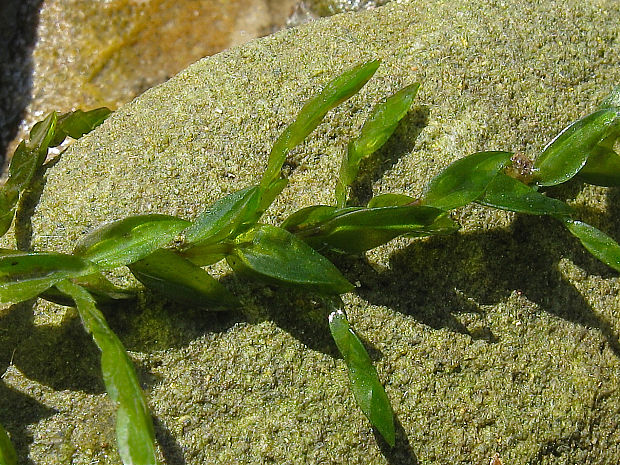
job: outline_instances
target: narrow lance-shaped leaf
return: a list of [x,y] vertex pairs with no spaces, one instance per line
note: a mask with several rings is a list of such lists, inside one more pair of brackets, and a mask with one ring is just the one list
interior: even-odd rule
[[217,201],[198,217],[188,229],[183,232],[184,244],[188,246],[214,244],[230,236],[244,223],[253,218],[259,206],[259,186],[251,186],[228,195]]
[[615,107],[620,107],[620,85],[616,85],[612,90],[601,102],[598,107],[598,109],[603,109]]
[[422,203],[431,206],[445,210],[461,207],[481,197],[490,183],[500,171],[507,166],[513,154],[509,152],[495,151],[488,151],[471,154],[452,163],[430,181],[426,188]]
[[596,111],[577,121],[566,128],[554,139],[547,146],[534,163],[536,181],[538,185],[545,186],[556,185],[567,181],[576,175],[584,166],[592,150],[612,132],[617,132],[620,127],[620,108],[614,107]]
[[4,428],[0,424],[0,465],[17,465],[17,454],[9,438],[7,433]]
[[15,213],[15,209],[21,193],[28,189],[35,175],[44,163],[47,156],[48,148],[56,146],[63,142],[67,135],[77,139],[97,126],[109,115],[110,111],[106,108],[101,108],[88,112],[78,111],[67,113],[59,117],[55,112],[50,113],[44,120],[35,124],[30,133],[28,142],[23,141],[19,144],[12,157],[9,166],[9,173],[7,181],[0,191],[0,236],[5,234],[10,227]]
[[[105,277],[102,273],[98,272],[93,274],[72,278],[73,282],[86,289],[93,297],[98,305],[108,305],[118,303],[121,301],[135,300],[137,292],[118,287]],[[51,287],[39,295],[40,298],[65,306],[69,306],[73,305],[73,300],[68,296],[62,293],[55,287]]]
[[559,218],[570,217],[573,212],[571,208],[565,203],[556,199],[550,198],[538,192],[531,187],[503,173],[499,173],[488,186],[483,196],[478,202],[485,205],[501,209],[523,213],[539,215],[549,215]]
[[418,200],[410,196],[403,194],[388,193],[375,196],[367,203],[367,208],[371,208],[393,206],[398,206],[413,205],[419,203]]
[[375,427],[390,446],[395,447],[395,429],[392,409],[386,393],[379,379],[375,368],[364,346],[350,327],[345,314],[341,309],[330,313],[329,320],[330,331],[348,369],[351,386],[357,403],[371,423]]
[[330,110],[357,93],[373,75],[380,63],[377,59],[357,66],[343,73],[328,83],[320,94],[310,100],[305,104],[294,122],[290,124],[276,141],[271,151],[267,167],[260,184],[262,189],[266,189],[280,177],[282,166],[289,151],[303,141],[319,124],[326,114]]
[[86,290],[66,279],[56,284],[60,291],[72,297],[85,328],[90,333],[101,352],[101,367],[106,390],[111,399],[117,403],[117,424],[116,431],[119,453],[125,465],[157,465],[154,430],[151,417],[148,408],[132,363],[119,339],[109,327],[102,313],[96,308],[94,299]]
[[111,269],[131,263],[145,257],[156,250],[168,244],[182,231],[191,225],[190,222],[173,216],[157,214],[148,214],[129,217],[101,226],[80,240],[74,250],[74,254],[88,259],[94,262],[102,269]]
[[15,151],[9,165],[8,178],[0,192],[0,235],[4,235],[10,227],[14,216],[17,203],[22,192],[29,187],[35,174],[45,161],[48,147],[53,136],[56,125],[56,112],[51,112],[46,119],[36,124],[31,131],[28,142],[22,141]]
[[[428,226],[432,224],[441,216],[445,215],[445,211],[432,207],[416,205],[406,206],[349,209],[334,211],[331,217],[326,218],[315,224],[308,224],[305,229],[298,229],[295,234],[316,249],[327,247],[347,253],[360,253],[386,243],[400,235],[421,233]],[[452,222],[451,232],[457,229],[456,225]]]
[[620,246],[615,240],[596,228],[580,221],[572,220],[565,220],[564,223],[567,228],[574,236],[578,238],[584,247],[594,256],[601,261],[617,271],[620,271]]
[[375,106],[371,114],[364,124],[358,137],[349,143],[347,153],[342,162],[335,193],[336,203],[339,207],[344,207],[346,203],[347,189],[354,181],[358,173],[361,161],[368,157],[385,144],[396,128],[399,122],[407,113],[419,88],[419,84],[415,83],[404,88],[389,97],[383,102]]
[[111,114],[111,110],[105,107],[103,107],[87,111],[77,110],[66,113],[58,117],[56,131],[49,145],[51,148],[59,145],[64,141],[67,136],[77,139],[90,132],[99,125]]
[[148,288],[174,300],[216,310],[220,310],[240,307],[240,302],[221,284],[204,270],[168,249],[160,249],[141,260],[129,265],[130,269],[134,276]]
[[227,261],[234,270],[255,276],[260,279],[277,284],[296,287],[326,295],[341,294],[351,291],[354,287],[344,277],[332,263],[301,240],[283,229],[269,225],[259,225],[242,234],[235,239],[231,255],[227,256]]
[[620,186],[620,156],[613,148],[618,135],[613,134],[595,146],[589,153],[585,166],[579,171],[577,175],[580,180],[591,184],[603,186]]
[[54,285],[58,282],[67,278],[75,278],[97,272],[97,268],[92,262],[75,256],[57,253],[32,253],[4,251],[0,254],[0,303],[16,303],[34,298]]

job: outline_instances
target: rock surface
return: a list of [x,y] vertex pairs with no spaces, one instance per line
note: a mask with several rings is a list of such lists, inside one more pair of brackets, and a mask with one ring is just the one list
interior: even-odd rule
[[[370,348],[398,419],[398,444],[392,451],[376,437],[352,398],[342,361],[336,356],[323,315],[309,298],[227,277],[223,281],[249,302],[247,314],[213,314],[144,298],[138,308],[115,309],[105,313],[136,361],[154,415],[163,456],[168,464],[477,464],[486,464],[497,452],[505,464],[607,464],[620,462],[620,384],[620,278],[586,253],[556,222],[469,206],[456,213],[464,228],[451,237],[397,241],[368,254],[368,260],[336,261],[358,290],[345,297],[351,323]],[[358,193],[399,192],[417,196],[433,175],[453,160],[481,149],[505,149],[533,156],[565,125],[592,110],[620,78],[619,11],[614,2],[432,1],[424,3],[397,1],[375,10],[322,20],[250,43],[199,62],[120,109],[102,127],[70,148],[50,171],[32,222],[34,249],[69,251],[79,237],[101,223],[136,213],[159,212],[193,218],[216,198],[257,181],[273,141],[309,97],[339,72],[363,60],[383,58],[381,68],[360,94],[333,111],[303,146],[290,155],[290,184],[266,218],[276,224],[288,213],[309,204],[330,202],[340,155],[377,101],[410,82],[424,83],[413,108],[362,183]],[[34,307],[15,306],[2,310],[1,361],[8,366],[0,390],[0,421],[13,436],[23,460],[28,453],[33,463],[119,463],[114,447],[112,410],[98,379],[97,351],[80,328],[74,311],[38,302]],[[618,190],[572,185],[552,192],[574,204],[586,220],[619,238]]]

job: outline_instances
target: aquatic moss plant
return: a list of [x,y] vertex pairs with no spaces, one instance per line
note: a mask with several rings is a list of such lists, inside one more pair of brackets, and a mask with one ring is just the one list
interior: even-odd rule
[[[365,347],[348,323],[340,296],[355,288],[323,254],[327,251],[357,255],[401,236],[415,237],[454,233],[459,227],[448,212],[473,202],[495,208],[556,218],[598,259],[620,272],[620,247],[611,237],[578,219],[569,204],[547,196],[541,189],[569,181],[576,176],[586,183],[620,186],[620,156],[613,150],[620,133],[620,86],[615,89],[595,111],[569,126],[554,139],[533,162],[506,151],[482,151],[457,160],[431,180],[420,199],[400,194],[384,194],[373,198],[365,205],[356,205],[348,194],[363,162],[386,142],[410,108],[420,84],[409,85],[376,105],[357,137],[349,143],[337,177],[334,205],[312,205],[293,213],[279,226],[259,223],[261,217],[288,182],[281,172],[288,153],[316,128],[328,111],[358,92],[379,68],[379,61],[371,61],[350,69],[327,84],[320,94],[306,103],[299,114],[274,143],[266,169],[258,184],[241,189],[215,202],[192,222],[174,216],[155,214],[133,216],[101,226],[80,240],[71,254],[9,250],[0,251],[0,302],[15,303],[38,297],[76,307],[84,325],[101,351],[101,367],[107,392],[117,405],[117,444],[124,464],[156,464],[157,460],[152,421],[130,359],[116,335],[111,331],[97,305],[131,297],[130,293],[113,285],[103,273],[124,265],[147,288],[172,299],[213,310],[241,308],[244,304],[202,267],[224,260],[235,271],[268,283],[296,288],[314,294],[329,311],[329,329],[348,369],[353,394],[361,410],[390,446],[395,444],[394,418],[389,401]],[[0,194],[0,215],[4,232],[10,227],[18,201],[41,169],[48,148],[60,142],[67,134],[77,138],[95,126],[107,115],[107,109],[86,113],[74,113],[58,118],[54,113],[33,128],[29,142],[21,144],[12,161],[8,180]],[[0,428],[0,465],[13,465],[17,459],[5,431]],[[74,131],[68,121],[81,121],[82,129]]]

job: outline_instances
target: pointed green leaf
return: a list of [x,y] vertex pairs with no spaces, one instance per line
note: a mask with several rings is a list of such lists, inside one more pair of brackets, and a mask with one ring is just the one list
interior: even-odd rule
[[0,190],[0,236],[4,235],[12,223],[17,203],[22,192],[28,189],[35,175],[44,163],[47,156],[48,148],[62,143],[68,133],[76,139],[102,122],[109,113],[108,109],[98,109],[85,113],[80,110],[57,117],[55,112],[50,113],[43,121],[36,123],[30,133],[28,142],[22,141],[18,146],[11,159],[8,170],[9,174],[6,183]]
[[9,438],[7,433],[4,428],[0,424],[0,465],[17,465],[17,454]]
[[494,151],[488,151],[471,154],[452,163],[430,181],[426,188],[423,204],[446,210],[461,207],[481,197],[489,184],[501,170],[508,165],[513,154],[508,152]]
[[316,249],[327,247],[347,253],[360,253],[386,243],[400,235],[421,233],[441,216],[445,214],[444,210],[432,207],[416,205],[408,206],[348,209],[344,211],[335,211],[331,217],[318,223],[309,225],[306,229],[296,231],[296,235]]
[[83,288],[65,279],[55,285],[63,293],[69,295],[73,299],[85,329],[90,333],[101,352],[101,367],[106,390],[111,399],[118,404],[116,433],[119,452],[125,465],[157,465],[154,430],[149,410],[131,361],[121,342],[108,325],[103,315],[96,307],[93,297]]
[[77,139],[90,132],[99,125],[112,113],[107,107],[102,107],[85,112],[79,109],[71,112],[66,113],[58,117],[56,130],[49,146],[54,147],[59,145],[64,141],[67,136]]
[[283,229],[269,225],[258,225],[237,237],[231,255],[227,256],[227,261],[234,270],[252,275],[264,280],[278,284],[301,288],[324,294],[339,294],[351,291],[353,287],[342,275],[333,264],[302,241]]
[[97,268],[93,263],[78,257],[57,253],[31,253],[12,251],[3,251],[0,255],[0,303],[16,303],[34,298],[58,282],[67,278],[73,278],[90,274],[96,272]]
[[404,194],[400,194],[389,193],[385,194],[382,194],[374,197],[368,202],[367,207],[370,208],[382,207],[395,206],[402,206],[416,204],[414,203],[419,202],[419,200]]
[[185,245],[203,245],[214,244],[231,236],[243,223],[252,218],[258,207],[260,192],[258,186],[251,186],[228,195],[217,201],[198,217],[190,227],[183,232]]
[[375,427],[390,446],[395,447],[395,429],[392,409],[386,393],[380,381],[376,370],[363,344],[350,327],[345,314],[341,309],[331,313],[329,317],[329,324],[331,333],[348,369],[351,386],[357,403],[371,423]]
[[613,133],[617,133],[620,129],[620,108],[612,107],[596,111],[577,121],[566,128],[554,139],[547,146],[534,163],[535,173],[537,184],[543,186],[556,185],[567,181],[577,174],[585,165],[588,157],[597,144]]
[[620,85],[616,85],[612,90],[603,100],[599,105],[597,109],[603,109],[615,107],[620,107]]
[[342,162],[335,193],[336,202],[339,207],[344,207],[346,203],[347,189],[355,179],[358,173],[360,164],[363,159],[368,157],[385,144],[396,128],[399,122],[408,112],[420,85],[416,83],[404,88],[389,97],[383,102],[375,106],[371,114],[364,124],[358,137],[349,143],[347,153]]
[[94,262],[102,269],[110,269],[129,264],[145,257],[157,249],[169,244],[182,231],[192,224],[188,221],[168,215],[154,214],[130,216],[129,217],[101,226],[80,240],[73,253]]
[[294,122],[290,124],[276,141],[271,151],[267,168],[261,181],[261,188],[266,189],[280,177],[282,166],[289,151],[303,141],[320,123],[328,111],[337,106],[358,92],[372,76],[378,68],[380,63],[377,59],[357,66],[343,73],[328,83],[319,95],[311,99],[305,104]]
[[46,119],[36,124],[30,132],[30,138],[28,142],[22,141],[16,149],[11,159],[8,170],[8,179],[0,190],[0,236],[4,235],[12,224],[20,194],[29,187],[35,175],[44,163],[48,147],[56,126],[56,115],[53,111]]
[[263,212],[270,206],[277,197],[288,184],[288,180],[283,178],[274,180],[267,188],[261,188],[261,192],[260,203],[259,207],[256,213],[255,222],[261,217]]
[[523,213],[539,215],[549,215],[560,218],[565,217],[570,217],[573,213],[571,208],[565,203],[556,199],[550,198],[538,192],[531,187],[503,173],[499,173],[487,188],[482,198],[477,201],[481,204],[501,209]]
[[588,224],[574,220],[567,220],[563,222],[567,228],[574,236],[578,238],[584,247],[594,256],[601,261],[617,271],[620,271],[620,245],[614,240],[598,229]]
[[241,306],[240,302],[223,286],[207,272],[170,250],[164,249],[159,249],[143,259],[129,265],[130,269],[134,276],[148,288],[174,300],[211,309],[224,309],[237,308]]
[[[100,273],[95,273],[89,275],[73,278],[72,281],[87,290],[93,297],[98,305],[107,305],[124,301],[136,299],[136,293],[116,286]],[[66,306],[73,306],[73,300],[68,296],[62,293],[55,287],[51,287],[39,295],[43,299]]]
[[579,171],[577,175],[580,180],[592,184],[602,186],[620,186],[620,155],[610,147],[598,144],[589,154],[585,166]]
[[[292,233],[296,233],[299,231],[313,228],[332,218],[336,215],[345,210],[333,206],[315,205],[300,209],[289,216],[285,220],[282,224],[282,227]],[[362,207],[348,207],[347,211],[356,211]]]

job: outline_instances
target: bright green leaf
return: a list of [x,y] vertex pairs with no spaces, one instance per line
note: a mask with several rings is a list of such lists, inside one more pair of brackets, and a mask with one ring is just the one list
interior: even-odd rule
[[240,302],[223,286],[205,271],[169,249],[159,249],[143,259],[129,265],[130,269],[134,276],[148,288],[158,292],[174,300],[212,309],[227,309],[240,307]]
[[395,429],[392,409],[386,393],[380,381],[376,370],[363,344],[350,327],[345,314],[341,309],[331,313],[329,317],[329,324],[331,333],[348,369],[351,386],[357,403],[371,423],[375,427],[390,446],[395,447]]
[[96,272],[97,268],[92,262],[75,256],[51,252],[45,253],[30,253],[13,251],[9,252],[3,251],[0,255],[0,303],[16,303],[34,298],[60,281],[69,278],[74,278],[87,275]]
[[598,107],[598,109],[603,109],[615,107],[620,107],[620,85],[616,85],[612,90],[601,102]]
[[620,186],[620,155],[614,151],[611,147],[599,144],[590,152],[585,166],[578,172],[577,177],[583,181],[591,184],[603,186]]
[[13,219],[20,194],[28,189],[37,172],[45,162],[47,156],[48,148],[60,144],[69,133],[73,138],[78,138],[102,122],[109,113],[108,109],[99,109],[84,113],[79,110],[63,115],[59,118],[55,112],[50,113],[44,120],[36,123],[31,131],[27,142],[23,141],[19,144],[10,161],[8,172],[8,178],[5,184],[0,190],[0,236],[4,235],[9,229]]
[[347,253],[360,253],[386,243],[398,236],[405,234],[412,234],[417,235],[434,223],[437,218],[445,214],[443,210],[432,207],[417,205],[413,206],[406,206],[350,209],[336,210],[331,217],[314,224],[309,224],[305,229],[297,230],[295,234],[313,247],[319,249],[326,247]]
[[361,161],[368,157],[385,144],[396,128],[399,122],[407,113],[419,88],[419,83],[408,86],[397,92],[375,107],[363,126],[360,135],[349,143],[346,156],[343,158],[335,191],[336,203],[339,207],[344,207],[347,199],[347,190],[357,176]]
[[156,250],[170,243],[182,231],[191,225],[191,223],[173,216],[157,214],[131,216],[99,227],[79,241],[74,250],[75,254],[93,261],[102,269],[111,269],[134,262],[145,257]]
[[412,205],[419,201],[419,200],[404,194],[400,194],[388,193],[386,194],[382,194],[374,197],[367,203],[367,208],[385,207],[392,206],[399,206]]
[[357,66],[343,73],[328,83],[323,89],[320,94],[308,101],[301,110],[295,121],[288,126],[274,144],[270,154],[267,168],[261,180],[261,188],[266,189],[280,177],[282,166],[289,151],[303,141],[320,123],[328,111],[337,106],[358,92],[372,76],[378,68],[380,63],[377,59]]
[[497,151],[489,151],[471,154],[452,163],[430,181],[426,188],[423,200],[423,204],[446,210],[461,207],[481,197],[489,184],[501,170],[507,166],[513,153]]
[[0,465],[17,465],[17,454],[9,438],[7,433],[4,428],[0,424]]
[[543,186],[556,185],[567,181],[577,174],[585,165],[588,157],[597,144],[613,133],[617,132],[620,128],[620,108],[613,107],[596,111],[577,121],[566,128],[552,141],[548,145],[534,163],[535,173],[537,184]]
[[[100,273],[95,273],[89,275],[73,278],[72,281],[84,288],[92,295],[98,305],[107,305],[124,301],[136,299],[136,293],[116,286]],[[66,306],[73,306],[73,300],[68,296],[62,293],[55,287],[51,287],[39,295],[43,299]]]
[[259,206],[260,189],[256,186],[251,186],[228,195],[217,201],[198,217],[190,227],[183,232],[185,245],[204,245],[213,244],[225,239],[234,234],[240,226],[253,217]]
[[584,247],[594,256],[601,261],[617,271],[620,271],[620,245],[614,240],[598,229],[588,224],[574,220],[567,220],[563,222],[567,228],[574,236],[578,238]]
[[[282,227],[292,233],[313,228],[332,218],[340,212],[345,211],[345,209],[340,209],[334,206],[315,205],[300,209],[289,216],[285,220],[282,224]],[[355,211],[360,209],[362,207],[349,207],[346,211]]]
[[112,113],[110,109],[102,107],[85,112],[79,109],[71,112],[66,113],[58,117],[55,133],[49,145],[51,147],[58,146],[64,141],[67,136],[77,139],[90,132],[99,125]]
[[258,225],[237,237],[231,255],[227,256],[227,262],[236,271],[243,272],[273,283],[301,288],[324,294],[339,294],[351,291],[353,287],[342,275],[333,264],[302,241],[284,229],[269,225]]
[[539,215],[549,215],[560,218],[565,217],[569,217],[573,213],[571,208],[565,203],[556,199],[550,198],[538,192],[531,187],[503,173],[499,173],[488,186],[482,198],[478,200],[479,203],[496,208],[523,213]]
[[119,452],[125,465],[157,465],[154,430],[150,414],[131,361],[121,342],[108,325],[103,314],[97,309],[93,297],[83,288],[65,279],[55,285],[63,293],[72,297],[85,328],[92,336],[94,341],[101,351],[101,367],[106,390],[111,399],[118,404],[116,433]]

